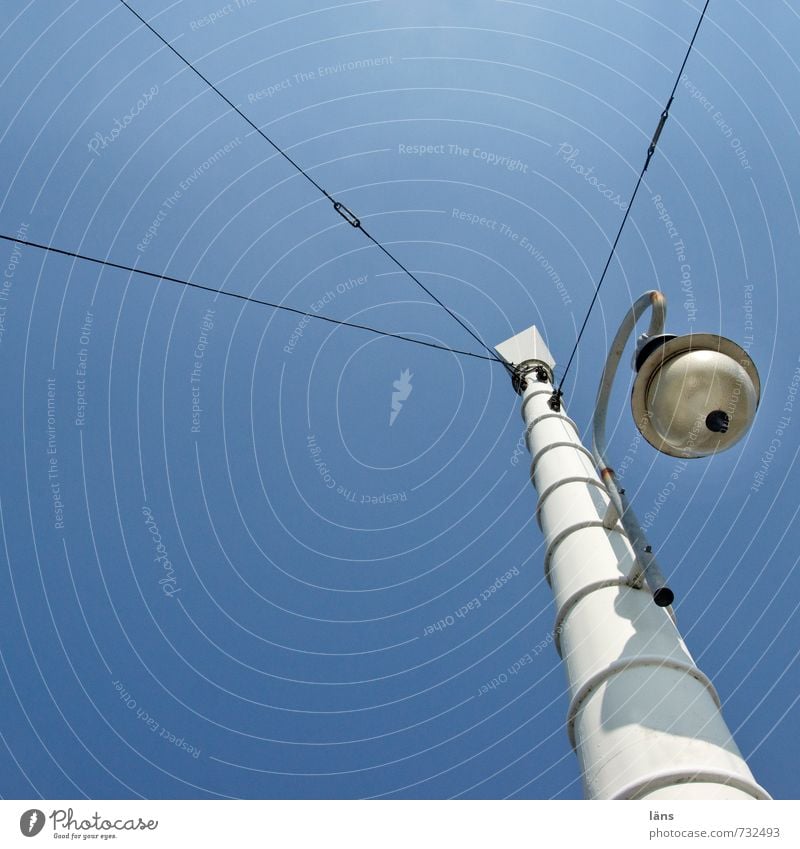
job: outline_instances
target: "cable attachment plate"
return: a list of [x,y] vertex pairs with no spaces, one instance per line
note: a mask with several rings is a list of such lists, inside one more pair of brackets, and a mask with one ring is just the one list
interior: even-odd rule
[[336,212],[340,215],[350,224],[355,228],[360,228],[360,220],[345,206],[340,202],[334,200],[333,205]]

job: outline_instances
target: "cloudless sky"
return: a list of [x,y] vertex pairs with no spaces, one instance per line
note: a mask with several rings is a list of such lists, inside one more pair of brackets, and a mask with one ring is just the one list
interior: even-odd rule
[[[425,347],[3,242],[0,246],[0,354],[4,427],[0,489],[0,653],[0,794],[7,798],[351,798],[580,798],[580,776],[565,733],[566,680],[550,635],[554,615],[521,436],[517,397],[499,364]],[[700,11],[700,2],[422,0],[134,1],[136,9],[491,346],[536,323],[563,369]],[[776,798],[797,798],[800,621],[797,528],[800,434],[798,310],[800,9],[796,2],[712,1],[658,147],[565,386],[567,408],[587,438],[602,362],[621,316],[640,291],[660,287],[669,298],[669,331],[722,333],[746,347],[760,370],[763,393],[756,423],[744,441],[724,455],[679,466],[638,439],[628,409],[630,373],[622,374],[611,405],[612,455],[626,459],[623,478],[677,595],[675,610],[687,644],[720,693],[727,722],[759,782]],[[8,0],[0,27],[0,160],[4,164],[0,232],[479,354],[479,344],[359,232],[117,0],[36,3]]]

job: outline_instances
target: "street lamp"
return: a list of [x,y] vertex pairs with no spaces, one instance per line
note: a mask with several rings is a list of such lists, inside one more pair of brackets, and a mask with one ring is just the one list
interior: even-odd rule
[[[631,401],[634,420],[642,434],[651,445],[664,453],[681,458],[703,457],[727,449],[739,440],[750,427],[759,401],[760,383],[755,365],[743,349],[728,339],[712,334],[691,334],[678,337],[663,333],[665,311],[663,294],[653,291],[644,294],[630,310],[634,317],[646,306],[653,306],[653,322],[647,333],[640,337],[634,362],[637,373]],[[612,346],[608,364],[618,357],[617,350]]]
[[649,308],[652,312],[648,330],[638,339],[633,365],[637,373],[632,391],[631,404],[635,424],[649,443],[663,453],[682,458],[699,458],[727,449],[741,438],[751,425],[760,398],[760,383],[756,367],[746,352],[732,341],[713,334],[693,334],[678,337],[664,332],[667,299],[660,291],[648,291],[638,298],[625,316],[611,345],[600,382],[593,420],[593,456],[612,500],[605,521],[605,528],[620,520],[637,554],[637,564],[630,577],[637,586],[645,579],[658,606],[669,606],[675,598],[658,566],[644,532],[616,479],[613,469],[607,459],[605,428],[611,390],[624,349],[638,321]]
[[747,430],[759,398],[758,375],[745,353],[728,341],[707,335],[664,339],[665,298],[653,291],[635,301],[612,344],[600,384],[595,414],[593,452],[583,447],[577,425],[568,417],[553,387],[554,360],[535,326],[496,346],[497,353],[512,367],[512,384],[520,396],[526,443],[532,458],[530,478],[539,495],[536,517],[545,539],[544,571],[555,597],[554,643],[565,664],[570,694],[566,731],[578,757],[587,798],[605,799],[770,799],[753,777],[721,715],[719,697],[707,676],[697,666],[679,634],[670,605],[673,596],[662,576],[650,546],[606,460],[605,425],[610,389],[627,340],[639,318],[652,308],[651,324],[638,346],[634,407],[637,423],[652,444],[678,456],[702,456],[729,446]]

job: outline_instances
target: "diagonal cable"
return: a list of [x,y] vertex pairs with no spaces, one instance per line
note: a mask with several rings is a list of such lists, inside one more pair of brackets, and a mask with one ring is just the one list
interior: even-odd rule
[[673,102],[680,79],[694,45],[698,33],[705,16],[710,0],[706,0],[669,97],[647,151],[647,155],[631,196],[601,275],[597,284],[595,290],[558,387],[553,396],[554,403],[558,405],[563,394],[563,386],[594,307],[617,247],[634,201],[654,153],[662,131],[669,115],[669,110]]
[[463,356],[494,362],[496,358],[491,358],[482,354],[461,350],[399,334],[385,331],[361,324],[338,319],[313,312],[309,312],[283,304],[279,304],[184,279],[82,254],[76,252],[6,235],[0,233],[0,239],[13,243],[80,260],[161,280],[252,303],[341,326],[355,328],[375,334],[417,344]]
[[358,218],[341,203],[337,201],[301,166],[261,129],[186,58],[176,49],[144,18],[125,0],[119,0],[141,23],[167,47],[234,111],[278,153],[316,188],[326,198],[332,203],[336,212],[355,228],[359,230],[399,268],[408,276],[431,298],[443,309],[489,353],[491,359],[500,362],[508,369],[508,365],[460,318],[451,310],[378,240],[365,229]]

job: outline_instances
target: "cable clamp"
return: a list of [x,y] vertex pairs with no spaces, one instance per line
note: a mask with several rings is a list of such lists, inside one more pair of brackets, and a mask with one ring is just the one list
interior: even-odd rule
[[512,364],[504,363],[511,377],[513,386],[516,392],[521,395],[528,388],[529,382],[529,378],[533,378],[538,382],[544,383],[552,380],[552,372],[548,365],[542,361],[530,359],[532,360],[526,360],[519,364]]
[[340,215],[350,224],[355,228],[360,228],[360,220],[345,206],[340,202],[334,200],[333,205],[336,212]]

